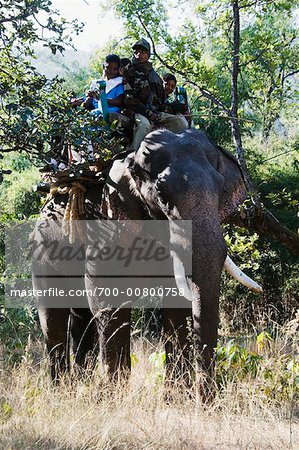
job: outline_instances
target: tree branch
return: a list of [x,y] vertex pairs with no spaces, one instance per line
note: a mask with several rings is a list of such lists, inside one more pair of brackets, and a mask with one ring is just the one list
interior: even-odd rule
[[5,71],[1,66],[0,68],[0,72],[1,72],[8,76],[8,77],[12,78],[12,76],[9,72]]
[[298,73],[299,73],[299,69],[295,70],[289,73],[284,76],[282,81],[284,82],[286,79]]
[[264,53],[268,50],[266,49],[264,49],[259,52],[259,53],[256,57],[249,60],[241,64],[240,63],[240,68],[243,67],[247,67],[249,64],[254,62],[258,60],[262,55]]
[[248,8],[253,6],[257,6],[259,2],[260,6],[261,6],[269,4],[273,4],[274,2],[273,0],[269,0],[261,1],[256,0],[252,2],[242,5],[239,6],[239,10]]
[[5,23],[9,23],[14,22],[19,20],[23,21],[22,20],[28,19],[26,18],[30,17],[32,11],[29,9],[23,14],[21,14],[16,16],[4,18],[0,20],[0,25],[4,24]]
[[260,163],[262,164],[268,161],[278,158],[280,156],[295,152],[299,151],[296,149],[292,149],[294,150],[291,150],[284,152],[278,154],[274,156],[261,161]]
[[153,53],[162,64],[171,71],[176,73],[180,75],[184,78],[186,82],[198,89],[202,95],[210,100],[227,114],[229,115],[230,111],[225,105],[225,104],[218,100],[212,93],[195,82],[188,77],[185,72],[178,69],[174,66],[169,64],[160,56],[156,50],[155,44],[152,36],[150,32],[141,17],[137,11],[137,16],[140,23],[150,40],[153,48]]

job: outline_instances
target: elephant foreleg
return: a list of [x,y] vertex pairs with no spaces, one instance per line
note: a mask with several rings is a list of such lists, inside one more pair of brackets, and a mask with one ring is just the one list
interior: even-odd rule
[[45,338],[46,344],[50,359],[51,376],[54,383],[58,384],[63,374],[69,370],[69,357],[68,334],[68,330],[70,311],[68,308],[39,308],[38,311],[42,330]]
[[89,309],[80,308],[82,309],[71,309],[71,333],[73,341],[73,350],[75,358],[76,369],[80,372],[88,369],[93,370],[96,363],[99,351],[98,333],[97,328],[96,321]]
[[102,362],[107,368],[109,377],[114,378],[123,375],[128,375],[131,369],[130,350],[130,334],[131,312],[131,308],[108,308],[100,310],[97,314],[96,313],[98,326],[100,347],[100,353]]
[[192,355],[190,350],[190,346],[192,330],[192,312],[191,307],[187,308],[176,308],[162,308],[163,336],[165,340],[166,362],[166,382],[171,384],[175,382],[181,384],[190,385],[192,380]]

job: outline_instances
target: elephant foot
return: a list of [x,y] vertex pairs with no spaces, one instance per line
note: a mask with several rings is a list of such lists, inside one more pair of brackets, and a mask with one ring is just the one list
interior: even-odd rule
[[182,354],[169,354],[168,352],[166,359],[166,372],[164,384],[166,389],[166,392],[164,397],[166,402],[169,403],[175,402],[179,399],[185,402],[185,401],[194,400],[195,396],[194,391],[194,381],[195,383],[194,370],[186,355]]
[[166,360],[166,366],[165,383],[166,385],[175,389],[184,390],[189,389],[193,386],[194,382],[194,369],[192,366],[192,355],[189,346],[186,344],[182,344],[176,337],[172,337],[165,342]]
[[55,386],[59,385],[61,381],[65,376],[65,375],[69,373],[70,366],[69,363],[69,359],[67,355],[66,355],[64,351],[58,351],[57,349],[53,349],[49,351],[50,357],[50,364],[51,370],[50,368],[52,382]]
[[194,384],[188,383],[182,380],[165,380],[164,388],[165,390],[163,397],[165,403],[167,404],[180,403],[184,403],[190,401],[195,401],[196,397],[194,386]]
[[97,362],[98,357],[97,353],[96,355],[91,352],[84,356],[84,360],[82,362],[80,361],[75,361],[75,363],[73,369],[75,376],[76,380],[77,379],[85,380],[91,378],[95,371],[95,369]]
[[217,387],[214,379],[209,375],[202,371],[200,373],[199,370],[196,374],[196,380],[195,384],[196,398],[197,402],[201,403],[202,405],[207,406],[211,405],[214,401],[216,394]]
[[165,385],[168,387],[181,389],[181,388],[185,389],[189,389],[193,386],[194,382],[194,378],[192,369],[188,363],[188,361],[178,361],[173,363],[167,363],[166,368]]
[[106,362],[105,368],[105,372],[110,382],[120,384],[118,383],[122,383],[127,384],[130,378],[131,374],[131,366],[129,358],[122,358],[121,360],[118,358],[111,358],[108,363]]
[[100,348],[100,359],[104,367],[108,377],[111,381],[116,382],[128,379],[131,371],[130,344],[130,330],[131,310],[127,308],[120,308],[118,309],[109,309],[103,310],[97,313],[98,329]]
[[84,376],[85,373],[89,373],[93,371],[97,362],[99,351],[98,333],[96,323],[89,309],[71,309],[71,333],[73,341],[73,351],[75,359],[75,373],[77,373],[79,377]]

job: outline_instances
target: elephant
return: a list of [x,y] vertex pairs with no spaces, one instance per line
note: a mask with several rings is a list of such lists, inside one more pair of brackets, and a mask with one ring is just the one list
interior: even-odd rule
[[[120,221],[135,220],[157,220],[168,221],[175,285],[184,287],[184,298],[173,298],[162,310],[163,331],[166,353],[166,379],[181,380],[189,384],[193,366],[204,392],[208,392],[214,374],[215,358],[214,350],[217,344],[219,317],[220,278],[223,267],[229,262],[221,225],[228,223],[249,227],[255,231],[267,233],[274,238],[282,232],[272,217],[263,213],[249,221],[245,214],[240,214],[240,208],[247,195],[242,171],[235,157],[228,151],[214,144],[205,133],[191,128],[180,135],[166,130],[155,130],[147,135],[137,152],[127,154],[114,160],[103,184],[87,186],[84,203],[85,209],[80,218],[89,220],[100,219],[109,224],[109,219]],[[99,351],[111,377],[129,373],[131,368],[130,353],[130,332],[131,312],[130,307],[113,307],[96,304],[92,295],[88,294],[81,307],[65,308],[39,307],[40,321],[50,357],[52,378],[58,382],[61,373],[68,368],[68,329],[72,334],[76,363],[79,368],[94,366]],[[62,242],[68,242],[58,219],[63,219],[69,195],[60,193],[47,202],[42,212],[42,218],[53,221],[52,227],[36,231],[36,240],[56,238]],[[49,268],[57,275],[64,273],[64,267],[56,261],[52,262],[46,250],[38,264],[46,272]],[[187,280],[181,255],[192,252],[192,278]],[[92,288],[97,284],[94,277],[86,275],[76,278],[76,286]],[[51,278],[32,276],[35,289],[51,286]],[[192,220],[192,242],[180,224],[181,220]],[[93,273],[94,268],[88,259],[82,262],[82,273]],[[192,323],[194,341],[189,345],[187,321]],[[86,254],[91,250],[87,239],[84,246]],[[253,285],[254,290],[262,290],[258,285]],[[63,285],[69,281],[64,276]],[[85,233],[87,237],[90,230],[86,229]]]

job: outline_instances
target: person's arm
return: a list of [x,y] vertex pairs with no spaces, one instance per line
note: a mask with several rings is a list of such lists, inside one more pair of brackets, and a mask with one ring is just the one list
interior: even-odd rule
[[118,98],[112,99],[107,99],[108,105],[113,106],[121,107],[124,106],[124,94],[122,94],[117,97]]
[[141,115],[146,115],[146,107],[133,91],[130,86],[125,86],[124,103],[124,107],[129,110],[131,110],[136,113],[143,114]]
[[159,119],[159,116],[160,112],[154,107],[150,104],[149,103],[145,104],[138,98],[125,91],[124,102],[124,107],[129,110],[131,110],[144,116],[148,118],[149,120],[154,121]]
[[70,101],[71,106],[73,107],[80,106],[86,99],[86,97],[82,96],[84,97],[78,98],[72,98]]
[[149,108],[150,90],[149,84],[147,80],[142,80],[142,84],[141,88],[139,82],[139,88],[135,89],[135,82],[134,84],[135,76],[135,72],[129,71],[126,75],[125,73],[123,78],[124,82],[124,107],[128,110],[138,113],[146,117],[148,117]]
[[184,115],[189,125],[189,129],[192,125],[193,118],[191,110],[188,108],[187,112]]

